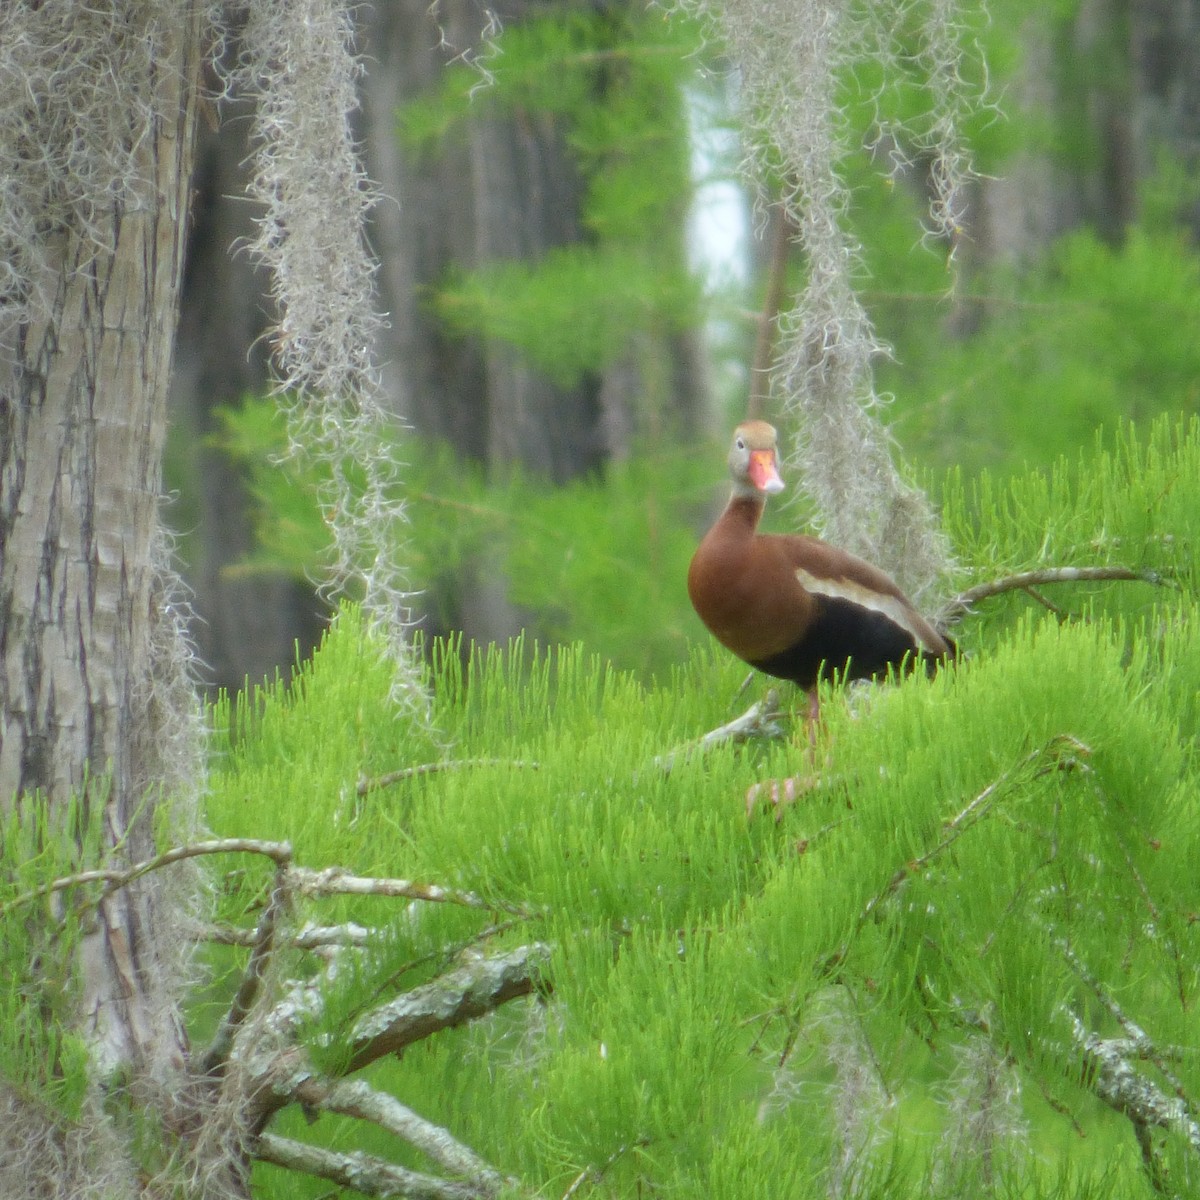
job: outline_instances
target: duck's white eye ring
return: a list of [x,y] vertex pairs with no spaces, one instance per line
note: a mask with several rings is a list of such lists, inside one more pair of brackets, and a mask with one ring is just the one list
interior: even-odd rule
[[746,449],[746,444],[743,438],[739,436],[735,441],[735,447],[738,451],[742,451]]

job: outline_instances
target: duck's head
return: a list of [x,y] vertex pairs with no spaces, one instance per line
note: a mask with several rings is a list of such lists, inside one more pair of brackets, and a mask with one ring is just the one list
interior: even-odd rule
[[777,433],[773,426],[762,420],[750,420],[738,425],[734,432],[728,460],[735,494],[757,498],[779,493],[785,486],[779,474],[777,464]]

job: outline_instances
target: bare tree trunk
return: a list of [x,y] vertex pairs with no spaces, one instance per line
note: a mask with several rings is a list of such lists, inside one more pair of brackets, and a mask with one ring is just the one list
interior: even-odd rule
[[[371,70],[364,86],[365,146],[370,173],[396,203],[383,203],[374,215],[372,235],[381,260],[380,289],[391,318],[388,382],[403,412],[420,432],[448,439],[472,458],[491,463],[516,462],[560,482],[599,466],[607,456],[599,426],[598,379],[563,388],[520,364],[515,354],[477,339],[450,339],[427,307],[427,289],[440,283],[452,263],[469,270],[492,260],[535,259],[551,247],[577,242],[584,185],[572,163],[559,118],[546,114],[473,118],[465,144],[445,147],[432,162],[415,163],[399,144],[395,118],[397,106],[433,88],[455,48],[478,47],[486,37],[483,12],[458,1],[434,9],[418,0],[369,7],[363,33],[366,54],[387,68]],[[517,24],[538,7],[519,0],[500,14],[506,24]],[[443,36],[450,50],[438,48]]]
[[[191,762],[180,758],[180,663],[167,604],[158,513],[168,377],[171,368],[192,150],[203,6],[190,0],[161,0],[114,29],[129,36],[129,47],[102,36],[86,42],[71,70],[96,73],[87,83],[95,96],[119,93],[97,127],[77,132],[80,139],[122,136],[137,178],[115,180],[104,202],[84,194],[40,249],[42,303],[30,303],[28,320],[4,326],[0,386],[0,813],[41,797],[52,821],[65,822],[73,796],[80,798],[79,827],[101,823],[113,861],[134,861],[152,851],[158,790],[176,784]],[[147,883],[124,888],[103,902],[83,948],[83,1021],[100,1074],[128,1078],[132,1089],[179,1074],[186,1052],[174,1015],[179,969],[173,946],[179,941]],[[58,1180],[61,1195],[87,1195],[113,1183],[102,1170],[100,1180]],[[0,1133],[0,1160],[17,1148],[2,1141],[28,1139],[29,1130],[16,1123]],[[146,100],[141,113],[118,110],[130,91]],[[46,22],[77,20],[48,5]],[[45,54],[70,53],[72,45],[49,42]],[[109,83],[117,56],[121,87]]]
[[[698,427],[704,391],[699,350],[693,337],[652,332],[625,360],[564,387],[528,365],[514,349],[489,338],[449,336],[427,299],[453,266],[467,271],[504,260],[535,261],[553,247],[568,245],[585,237],[580,220],[586,188],[570,152],[566,120],[559,113],[488,113],[485,98],[462,139],[453,139],[418,160],[400,144],[394,115],[403,104],[435,88],[447,63],[463,50],[479,50],[490,36],[484,22],[498,16],[506,28],[554,11],[531,0],[511,0],[486,12],[460,0],[431,7],[423,0],[390,0],[365,6],[361,15],[362,49],[371,65],[363,84],[363,139],[368,171],[389,198],[373,212],[371,236],[380,261],[381,305],[391,314],[383,378],[394,404],[419,433],[446,440],[468,458],[501,468],[512,462],[557,484],[596,471],[628,454],[637,435],[688,432]],[[501,563],[488,553],[469,569],[450,619],[471,640],[503,640],[517,633],[528,617],[511,602]],[[647,395],[665,396],[663,413],[648,411]]]
[[[1138,166],[1143,177],[1157,168],[1157,155],[1166,147],[1193,173],[1200,158],[1200,0],[1137,0],[1131,5],[1132,50],[1135,78],[1133,117],[1133,144],[1139,156]],[[1193,196],[1181,216],[1196,237],[1200,237],[1200,200]]]

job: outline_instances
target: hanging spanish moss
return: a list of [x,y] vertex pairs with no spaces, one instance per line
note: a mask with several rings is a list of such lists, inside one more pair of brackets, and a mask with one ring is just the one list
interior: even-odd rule
[[404,507],[392,482],[397,422],[385,409],[374,353],[383,319],[375,307],[374,262],[364,241],[364,223],[378,197],[362,169],[351,128],[362,64],[355,51],[351,6],[322,0],[261,0],[248,6],[236,79],[243,93],[255,98],[255,150],[250,198],[262,207],[258,236],[248,250],[270,268],[277,315],[273,357],[278,399],[287,414],[291,452],[329,467],[329,478],[320,501],[332,537],[334,558],[324,586],[329,594],[359,597],[370,629],[383,634],[397,664],[396,699],[419,708],[423,703],[414,658],[405,635],[411,619],[400,551],[406,523]]
[[[879,70],[881,96],[903,72],[920,74],[927,110],[901,128],[880,124],[875,135],[921,159],[928,173],[930,200],[928,234],[954,248],[960,235],[965,189],[975,174],[961,131],[964,118],[983,102],[977,88],[964,77],[961,17],[956,0],[927,0],[897,7],[814,0],[724,0],[685,0],[687,7],[697,7],[726,46],[737,73],[750,176],[758,190],[760,206],[781,205],[805,259],[805,285],[780,317],[772,387],[774,404],[796,436],[791,462],[816,509],[823,536],[885,567],[920,605],[939,607],[952,564],[949,548],[926,497],[895,463],[891,441],[877,414],[882,401],[873,379],[873,360],[887,353],[857,292],[862,254],[846,220],[850,199],[842,168],[849,155],[861,149],[861,136],[853,130],[843,102],[846,82],[854,68],[870,62]],[[899,30],[916,31],[918,50],[899,44]]]

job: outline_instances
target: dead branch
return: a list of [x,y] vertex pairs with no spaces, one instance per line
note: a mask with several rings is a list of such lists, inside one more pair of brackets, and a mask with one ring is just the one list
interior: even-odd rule
[[531,915],[517,906],[508,906],[487,901],[473,893],[405,879],[355,876],[341,868],[333,867],[318,870],[302,867],[292,867],[289,874],[298,895],[316,897],[335,895],[355,895],[404,898],[439,903],[450,903],[491,911],[500,910],[513,912],[519,915]]
[[979,601],[1015,590],[1030,591],[1041,603],[1047,603],[1032,590],[1047,584],[1064,583],[1123,581],[1138,581],[1164,587],[1168,581],[1158,572],[1147,569],[1140,570],[1118,566],[1098,566],[1094,567],[1069,567],[1049,568],[1017,573],[976,585],[961,592],[950,602],[947,615],[949,619],[956,619],[964,615]]
[[276,943],[279,921],[290,905],[288,870],[281,864],[277,869],[270,899],[258,923],[251,952],[234,997],[209,1048],[201,1060],[201,1070],[206,1075],[219,1076],[224,1071],[238,1031],[244,1024],[258,998]]
[[372,1197],[398,1197],[407,1200],[489,1200],[496,1192],[467,1182],[451,1182],[404,1168],[363,1152],[336,1152],[269,1133],[262,1133],[255,1144],[254,1157],[278,1166],[316,1176]]
[[[345,946],[362,947],[368,945],[375,934],[374,929],[351,922],[329,926],[306,925],[290,937],[288,943],[292,948],[300,950],[313,950],[330,946]],[[222,945],[250,948],[254,946],[257,936],[257,929],[245,929],[227,925],[211,925],[196,927],[194,935],[197,940]]]
[[15,897],[0,906],[0,919],[17,908],[57,892],[94,883],[107,885],[93,903],[128,885],[145,874],[188,859],[214,854],[243,853],[264,855],[281,867],[291,862],[292,850],[290,843],[241,838],[227,838],[191,843],[174,848],[126,868],[99,868],[61,877]]
[[551,951],[544,943],[531,943],[499,956],[479,959],[412,990],[360,1018],[353,1031],[351,1057],[346,1070],[351,1073],[384,1056],[395,1053],[442,1030],[452,1028],[477,1018],[515,998],[531,994],[541,981],[542,972]]
[[296,1091],[296,1100],[310,1107],[366,1121],[379,1126],[418,1149],[449,1174],[472,1182],[490,1195],[515,1182],[506,1178],[471,1149],[456,1139],[445,1129],[423,1118],[389,1094],[375,1089],[360,1080],[344,1080],[333,1084],[315,1077],[305,1081]]

